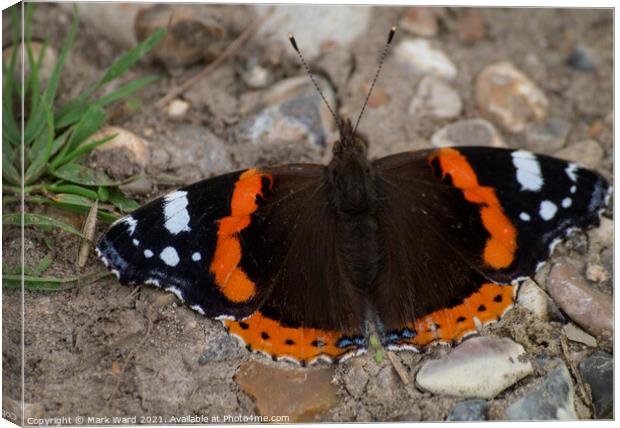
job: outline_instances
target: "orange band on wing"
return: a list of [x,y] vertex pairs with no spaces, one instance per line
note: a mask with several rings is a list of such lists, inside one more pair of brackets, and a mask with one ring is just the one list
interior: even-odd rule
[[507,268],[513,261],[517,247],[516,238],[516,229],[509,219],[505,215],[493,188],[485,186],[481,186],[478,182],[476,174],[467,160],[457,149],[446,148],[436,151],[428,160],[438,159],[443,176],[450,175],[453,185],[462,191],[466,200],[481,206],[480,212],[482,223],[490,235],[486,243],[482,260],[488,265],[496,269]]
[[302,363],[311,362],[321,355],[334,359],[338,358],[357,349],[356,345],[342,346],[337,346],[339,340],[343,337],[342,333],[309,328],[292,328],[286,327],[276,321],[266,317],[259,312],[242,321],[227,320],[223,321],[229,332],[242,340],[251,350],[265,353],[275,358],[287,357]]
[[500,285],[492,283],[484,283],[481,288],[463,301],[463,303],[448,309],[437,310],[407,325],[407,328],[416,332],[415,336],[409,339],[399,339],[396,344],[406,343],[416,346],[425,346],[435,341],[452,342],[457,342],[470,333],[477,331],[476,317],[481,325],[496,321],[513,305],[515,286],[509,285]]
[[216,284],[227,299],[233,302],[238,303],[247,301],[253,297],[256,291],[256,287],[254,283],[238,265],[242,257],[242,249],[238,233],[251,224],[251,216],[258,207],[256,200],[257,196],[263,196],[263,178],[268,178],[270,189],[273,181],[271,176],[254,169],[250,169],[241,174],[235,185],[231,201],[231,215],[218,221],[217,241],[213,259],[209,270],[214,274]]

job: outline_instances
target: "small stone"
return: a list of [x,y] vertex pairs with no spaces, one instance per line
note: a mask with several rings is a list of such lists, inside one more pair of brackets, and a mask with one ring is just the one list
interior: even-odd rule
[[395,49],[394,53],[396,61],[411,68],[414,73],[425,74],[431,74],[449,80],[454,80],[458,72],[456,67],[446,54],[441,50],[433,47],[428,40],[417,38],[409,38],[401,41]]
[[[299,161],[320,161],[325,147],[337,138],[335,123],[329,111],[311,81],[304,75],[280,81],[271,87],[262,95],[254,110],[233,129],[232,140],[239,144],[243,144],[243,150],[235,150],[235,157],[243,166],[250,166],[267,160],[271,163],[295,159]],[[335,94],[328,82],[318,76],[317,81],[330,105],[335,105]]]
[[564,362],[558,359],[558,364],[556,368],[546,376],[543,382],[535,387],[525,395],[510,405],[506,410],[506,415],[509,420],[568,420],[577,419],[577,415],[574,407],[574,389],[571,380],[570,374]]
[[253,57],[241,72],[241,78],[248,87],[252,89],[258,89],[265,88],[273,82],[273,73],[267,68],[260,65],[254,57]]
[[581,141],[571,145],[555,153],[554,156],[563,159],[580,164],[589,168],[595,168],[604,157],[604,151],[597,141],[590,139]]
[[463,8],[461,13],[457,19],[456,28],[457,35],[462,42],[471,43],[481,40],[485,37],[486,33],[484,19],[481,13],[478,9],[470,8]]
[[525,352],[522,346],[507,338],[500,339],[485,337],[475,337],[465,341],[453,349],[451,353],[441,359],[426,361],[417,374],[416,381],[424,389],[436,394],[444,394],[458,397],[491,399],[504,390],[532,372],[533,368],[529,361],[522,361]]
[[431,138],[431,144],[436,147],[461,146],[477,146],[506,147],[506,145],[492,124],[485,120],[481,119],[466,119],[448,125],[435,132]]
[[422,117],[427,116],[432,116],[437,118],[446,119],[457,117],[460,113],[462,109],[462,102],[457,91],[441,79],[431,75],[427,75],[422,78],[417,87],[416,93],[409,106],[409,113],[414,116]]
[[488,66],[478,75],[475,91],[477,104],[482,116],[499,124],[512,133],[519,133],[525,130],[526,126],[530,122],[542,122],[547,116],[549,103],[543,91],[530,79],[509,62],[498,62]]
[[608,273],[602,265],[592,263],[588,263],[586,270],[586,277],[589,281],[596,282],[602,282],[608,279],[609,276]]
[[[151,54],[169,68],[173,68],[190,65],[202,60],[209,62],[222,53],[227,45],[232,41],[229,18],[225,11],[214,5],[181,5],[158,4],[140,8],[134,20],[135,35],[138,41],[143,41],[155,31],[160,28],[167,28],[166,35],[153,49]],[[248,20],[243,9],[236,10],[238,19]]]
[[595,418],[600,419],[613,419],[613,407],[614,393],[613,389],[614,369],[613,357],[607,353],[602,351],[597,351],[580,363],[579,368],[582,377],[585,382],[590,385]]
[[487,419],[486,413],[490,403],[485,400],[470,400],[461,402],[455,405],[447,419],[447,421],[482,421]]
[[437,12],[436,8],[428,7],[413,7],[408,9],[404,16],[400,22],[400,28],[409,33],[411,33],[417,36],[430,37],[437,35],[439,28],[437,17]]
[[[287,28],[293,31],[307,61],[310,62],[321,54],[321,47],[330,46],[347,47],[368,31],[368,27],[374,12],[372,7],[346,6],[335,7],[328,5],[286,5],[282,4],[277,6],[269,19],[257,32],[257,36],[264,43],[280,43],[284,40],[288,45],[286,38],[282,36],[282,29]],[[263,16],[272,6],[265,4],[251,7],[259,16]],[[298,61],[297,53],[290,47],[283,52]]]
[[119,187],[125,194],[136,195],[147,195],[152,191],[153,183],[147,178],[143,177],[125,184],[119,185]]
[[98,167],[105,171],[115,178],[125,178],[143,172],[149,161],[150,152],[148,143],[143,139],[129,131],[119,127],[107,126],[102,129],[90,137],[85,144],[97,141],[109,136],[116,134],[116,136],[104,144],[96,147],[90,155]]
[[574,342],[582,343],[590,347],[596,347],[597,343],[596,339],[571,323],[570,323],[563,326],[563,331],[567,338],[568,339]]
[[183,100],[179,99],[173,99],[169,104],[167,110],[167,114],[172,117],[182,117],[188,112],[189,108],[189,103]]
[[577,44],[569,56],[566,61],[567,65],[577,70],[589,72],[590,71],[594,71],[596,68],[596,63],[593,59],[589,51],[582,45]]
[[600,217],[600,226],[589,231],[590,240],[593,244],[597,244],[604,247],[612,245],[614,230],[614,224],[613,220],[605,217]]
[[547,153],[552,153],[562,148],[571,129],[570,122],[560,118],[550,118],[545,124],[533,124],[527,127],[526,136],[528,148],[534,152]]
[[554,300],[567,315],[589,333],[597,336],[612,337],[614,329],[613,320],[613,300],[611,296],[594,289],[588,285],[587,281],[573,265],[566,261],[561,261],[554,264],[547,279],[547,288],[549,293]]
[[563,321],[563,317],[551,298],[531,279],[528,279],[520,285],[517,300],[517,304],[525,308],[541,319],[547,321]]
[[218,336],[211,340],[207,340],[207,346],[205,351],[200,356],[197,363],[201,366],[211,363],[226,361],[239,350],[240,347],[237,339],[229,335],[221,335],[223,336]]
[[321,414],[336,406],[339,402],[336,386],[331,383],[333,372],[332,368],[318,369],[303,369],[287,370],[266,365],[255,360],[242,365],[234,377],[242,390],[254,399],[258,413],[263,416],[286,415],[290,417],[290,422],[307,422],[320,420]]
[[353,397],[357,397],[361,396],[364,391],[369,380],[369,376],[363,368],[363,367],[354,366],[347,372],[344,378],[344,384],[345,388]]

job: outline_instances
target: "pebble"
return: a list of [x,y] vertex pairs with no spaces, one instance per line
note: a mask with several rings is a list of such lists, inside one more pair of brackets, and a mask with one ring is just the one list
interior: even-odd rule
[[315,421],[323,413],[334,407],[339,403],[338,388],[332,383],[333,369],[329,368],[319,369],[300,369],[288,370],[267,365],[253,360],[242,365],[233,377],[242,390],[254,399],[258,413],[262,416],[281,415],[286,415],[290,417],[290,422],[306,422]]
[[362,395],[365,390],[367,384],[369,380],[369,376],[364,369],[360,366],[353,366],[346,374],[344,377],[344,385],[346,390],[354,397],[358,397]]
[[613,322],[613,300],[611,296],[594,289],[588,285],[587,281],[573,265],[565,260],[553,264],[547,280],[547,288],[550,295],[568,317],[594,336],[602,336],[609,337],[613,336],[614,327]]
[[590,230],[589,233],[590,239],[592,243],[600,245],[604,247],[612,244],[614,231],[614,225],[613,220],[606,217],[601,217],[599,227]]
[[468,400],[456,404],[447,418],[447,421],[482,421],[487,419],[486,413],[490,403],[485,400]]
[[[367,106],[370,108],[378,108],[385,105],[389,104],[391,98],[384,88],[378,85],[373,88],[373,91],[369,97]],[[365,96],[370,89],[370,83],[364,82],[361,86],[361,91]]]
[[583,46],[584,45],[577,44],[566,60],[567,65],[577,70],[589,72],[590,71],[594,71],[596,68],[596,63],[592,57],[588,49]]
[[152,181],[147,178],[143,177],[125,184],[118,185],[123,192],[127,194],[138,195],[148,195],[151,191],[153,187]]
[[85,144],[96,141],[116,133],[116,137],[94,149],[90,156],[94,159],[98,166],[114,177],[128,177],[143,172],[149,161],[150,156],[149,143],[145,140],[133,133],[123,128],[112,126],[106,126],[91,136]]
[[274,78],[273,74],[269,68],[261,66],[257,57],[253,56],[246,62],[240,74],[243,81],[250,89],[261,89],[267,87],[273,82]]
[[484,20],[482,14],[478,9],[472,8],[462,8],[461,13],[457,18],[456,27],[457,36],[462,41],[466,43],[472,43],[484,39],[486,32]]
[[540,124],[533,124],[527,127],[526,138],[528,149],[541,153],[553,153],[559,150],[564,146],[569,133],[571,129],[571,124],[567,121],[561,118],[552,117],[546,123]]
[[526,352],[522,346],[507,338],[474,337],[465,341],[453,349],[451,353],[441,359],[426,361],[417,374],[416,381],[424,389],[436,394],[443,394],[457,397],[490,399],[532,372],[533,368],[529,361],[521,361]]
[[436,147],[461,146],[477,146],[506,147],[506,145],[493,125],[484,119],[466,119],[448,125],[435,132],[431,138],[431,144]]
[[537,317],[546,321],[564,321],[564,318],[551,298],[531,279],[526,279],[520,286],[517,299],[517,304],[525,308],[531,312]]
[[[299,161],[319,161],[327,145],[337,138],[335,122],[313,84],[305,74],[297,77],[286,79],[275,84],[264,93],[254,110],[233,129],[231,140],[244,145],[244,149],[235,151],[235,158],[243,165],[252,165],[267,160],[280,162],[287,159],[295,159]],[[318,76],[318,82],[330,106],[335,106],[335,94],[328,82]]]
[[456,78],[458,71],[454,64],[447,55],[441,50],[432,46],[428,40],[419,38],[406,38],[397,45],[394,50],[394,54],[396,61],[409,67],[414,73],[425,74],[431,74],[448,80],[452,80]]
[[[371,18],[374,13],[372,7],[313,5],[277,5],[274,12],[267,22],[259,29],[257,38],[265,42],[288,43],[282,29],[289,29],[293,31],[298,44],[306,60],[310,62],[321,54],[321,47],[329,46],[336,47],[346,47],[361,36],[366,34]],[[265,14],[271,5],[255,5],[253,9],[261,16]],[[299,59],[296,52],[289,46],[284,52],[292,58],[298,61]]]
[[180,99],[173,99],[169,104],[167,108],[167,114],[172,117],[176,117],[176,118],[184,116],[188,111],[190,106],[188,102]]
[[406,32],[419,36],[428,37],[433,37],[437,35],[439,28],[437,16],[438,9],[430,7],[412,7],[407,10],[403,18],[401,19],[399,27]]
[[584,344],[590,347],[596,347],[597,343],[596,339],[571,323],[569,323],[563,326],[563,331],[567,338],[572,341]]
[[222,336],[217,336],[211,340],[207,340],[207,346],[205,350],[198,359],[198,364],[201,366],[211,363],[227,361],[237,352],[240,347],[237,339],[229,335],[224,335]]
[[604,157],[604,150],[597,141],[591,139],[587,139],[571,145],[555,153],[554,156],[563,159],[580,164],[589,168],[595,168]]
[[613,389],[614,371],[614,366],[613,357],[608,353],[598,350],[580,363],[579,368],[582,377],[585,382],[590,385],[595,418],[600,419],[613,419],[613,407],[614,393]]
[[476,81],[475,93],[478,107],[483,117],[501,125],[507,130],[513,133],[523,132],[529,122],[541,122],[546,118],[549,104],[544,92],[529,78],[515,67],[512,63],[504,61],[489,65],[480,73]]
[[[157,4],[141,8],[136,16],[134,25],[136,40],[143,41],[159,28],[167,29],[165,37],[154,47],[151,55],[163,63],[169,68],[174,68],[190,65],[202,60],[211,61],[221,53],[233,38],[229,30],[229,19],[224,10],[212,5],[183,5]],[[238,19],[246,19],[243,9],[236,9]]]
[[449,119],[457,117],[461,113],[462,107],[462,101],[457,91],[442,79],[432,75],[426,75],[420,81],[417,87],[416,92],[409,106],[409,113],[414,116],[422,117],[426,116],[430,116],[442,119]]
[[543,382],[532,389],[524,396],[512,403],[506,410],[506,415],[509,420],[566,420],[577,419],[577,415],[573,404],[574,398],[574,389],[571,380],[570,374],[564,362],[558,359],[558,365],[545,378]]
[[593,263],[588,263],[586,270],[586,277],[589,281],[596,282],[602,282],[608,279],[609,276],[607,271],[602,265]]

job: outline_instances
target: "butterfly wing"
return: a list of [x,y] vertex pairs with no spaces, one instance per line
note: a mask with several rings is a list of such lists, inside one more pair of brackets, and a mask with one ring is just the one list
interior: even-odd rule
[[599,212],[604,206],[610,188],[605,180],[596,173],[563,161],[522,151],[474,147],[456,149],[450,148],[400,154],[376,161],[380,204],[378,216],[380,238],[383,243],[383,269],[373,296],[387,331],[387,341],[394,344],[425,344],[435,340],[457,340],[486,322],[494,321],[512,305],[513,283],[516,279],[534,274],[538,265],[549,256],[552,246],[572,228],[598,224]]
[[338,269],[339,260],[335,250],[337,219],[328,201],[324,185],[325,167],[309,165],[288,165],[257,170],[252,169],[219,176],[193,184],[147,204],[114,224],[98,245],[99,254],[123,284],[150,283],[172,292],[194,309],[208,316],[222,318],[229,331],[241,339],[252,349],[267,353],[275,358],[288,358],[308,363],[319,358],[340,358],[363,347],[363,340],[359,338],[363,325],[363,306],[357,293]]

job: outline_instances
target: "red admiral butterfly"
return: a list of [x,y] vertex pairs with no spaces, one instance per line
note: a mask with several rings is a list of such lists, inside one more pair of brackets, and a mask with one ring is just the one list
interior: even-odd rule
[[[534,274],[541,263],[549,257],[555,243],[572,229],[597,225],[611,188],[601,175],[565,161],[520,150],[479,147],[442,148],[402,153],[371,161],[367,157],[368,144],[348,121],[337,121],[341,138],[333,144],[333,158],[328,165],[294,164],[244,170],[206,179],[154,200],[113,224],[98,246],[98,255],[123,284],[149,283],[174,293],[199,313],[222,320],[229,332],[243,341],[250,350],[260,351],[278,359],[290,359],[304,365],[322,359],[337,361],[365,351],[367,323],[377,320],[383,344],[388,349],[418,348],[437,342],[454,343],[501,317],[513,304],[519,280]],[[394,33],[392,28],[383,58]]]

